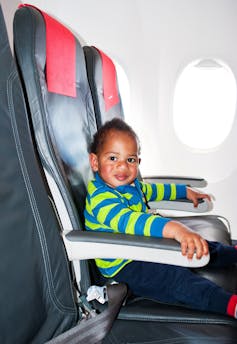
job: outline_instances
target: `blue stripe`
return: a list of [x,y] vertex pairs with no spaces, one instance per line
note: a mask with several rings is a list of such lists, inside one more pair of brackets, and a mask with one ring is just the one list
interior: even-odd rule
[[176,187],[176,198],[186,198],[186,185],[182,184],[177,184]]
[[152,196],[150,200],[156,200],[157,198],[157,189],[156,184],[151,184],[152,188]]
[[171,188],[170,184],[164,184],[164,200],[169,200],[170,198],[171,192]]
[[165,218],[157,216],[151,225],[150,232],[151,236],[156,237],[163,237],[163,229],[166,223],[172,220],[168,218]]
[[96,217],[103,206],[104,207],[108,205],[111,205],[111,203],[119,203],[119,201],[117,199],[113,198],[107,198],[105,199],[99,203],[94,207],[93,212],[95,215]]
[[102,258],[104,259],[100,259],[107,262],[114,262],[115,259],[113,258],[109,259],[111,258]]
[[124,206],[118,203],[117,205],[110,210],[106,217],[105,221],[106,225],[110,226],[111,219],[112,220],[121,210],[122,208],[123,210]]
[[113,276],[119,269],[121,267],[126,264],[127,260],[124,260],[119,264],[110,268],[103,268],[99,267],[99,269],[102,274],[102,275],[109,276]]
[[135,234],[138,235],[144,235],[144,230],[147,219],[152,215],[144,214],[140,216],[135,225]]
[[85,210],[84,215],[85,219],[91,222],[92,223],[98,224],[98,222],[95,217],[90,214]]
[[[119,232],[125,233],[127,228],[127,226],[130,216],[132,212],[133,211],[130,211],[126,213],[121,216],[118,222],[118,228],[120,229]],[[121,230],[122,228],[122,232]]]

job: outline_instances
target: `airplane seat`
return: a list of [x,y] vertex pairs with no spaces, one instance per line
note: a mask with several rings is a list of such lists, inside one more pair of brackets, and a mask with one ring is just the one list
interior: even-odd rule
[[88,79],[91,91],[96,117],[97,127],[99,127],[104,123],[109,120],[115,117],[119,117],[124,119],[124,115],[122,102],[121,97],[119,92],[119,88],[117,80],[117,75],[115,66],[110,58],[100,50],[95,47],[91,46],[84,46],[83,49],[85,56],[87,71]]
[[[135,259],[134,246],[140,259],[146,259],[144,252],[148,254],[154,252],[150,259],[155,261],[162,256],[163,251],[171,251],[181,258],[179,245],[172,240],[148,238],[119,235],[114,236],[109,233],[94,233],[83,231],[83,211],[87,181],[91,176],[88,158],[88,146],[97,127],[90,91],[87,80],[84,56],[79,41],[61,24],[38,9],[28,6],[24,6],[16,11],[14,19],[14,40],[15,54],[29,110],[30,119],[39,158],[38,164],[42,164],[48,183],[53,179],[65,206],[72,225],[72,230],[64,227],[59,207],[55,209],[62,226],[62,235],[69,260],[80,260],[80,269],[79,286],[84,293],[85,289],[90,286],[90,277],[88,273],[87,259],[104,256],[111,257],[111,252],[118,255],[122,252],[125,258]],[[115,324],[110,334],[103,343],[122,343],[129,342],[144,343],[151,339],[153,343],[159,343],[161,339],[168,340],[170,344],[180,338],[182,343],[195,343],[196,337],[201,336],[204,343],[212,343],[214,330],[215,342],[224,343],[236,338],[237,330],[236,321],[226,316],[200,312],[196,312],[180,306],[170,306],[147,300],[137,300],[123,307]],[[47,30],[52,23],[54,29]],[[130,247],[127,254],[126,246]],[[202,222],[198,222],[199,228]]]
[[[124,118],[123,108],[119,90],[116,68],[113,61],[101,50],[93,46],[84,46],[83,48],[86,62],[88,79],[90,86],[94,107],[95,114],[98,127],[107,121],[115,117]],[[222,221],[221,217],[209,215],[197,216],[192,216],[177,216],[173,219],[179,220],[200,234],[208,240],[223,242],[223,244],[231,244],[232,242],[229,227],[227,223]],[[198,273],[233,292],[237,290],[236,278],[235,278],[237,270],[236,266],[218,270],[205,267],[194,270]],[[155,178],[158,183],[160,179],[165,179],[164,175],[162,178],[156,177],[151,178],[151,183]],[[182,210],[182,204],[179,210]],[[172,209],[172,201],[170,206]],[[170,176],[166,178],[169,180]]]
[[85,316],[90,312],[83,310],[84,301],[79,302],[73,280],[73,276],[61,234],[61,226],[51,193],[45,180],[42,167],[36,152],[22,86],[16,66],[10,48],[2,10],[0,6],[0,127],[0,155],[2,166],[0,174],[1,213],[0,232],[0,274],[1,278],[0,291],[0,342],[4,344],[25,344],[29,343],[36,344],[46,343],[51,344],[89,344],[100,343],[109,330],[126,295],[126,286],[121,284],[107,287],[108,306],[102,314],[94,315],[93,319]]
[[30,343],[42,343],[74,326],[78,319],[78,310],[73,296],[74,292],[71,281],[71,276],[64,246],[60,236],[60,227],[44,183],[39,165],[32,142],[22,88],[15,63],[11,53],[2,11],[0,6],[0,136],[1,143],[0,148],[1,169],[0,174],[0,194],[1,204],[0,211],[1,215],[0,228],[0,274],[1,278],[0,289],[0,342],[6,344],[17,343],[21,344]]

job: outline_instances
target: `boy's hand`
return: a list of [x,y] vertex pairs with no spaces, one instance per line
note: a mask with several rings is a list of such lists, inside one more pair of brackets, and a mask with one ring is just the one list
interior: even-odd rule
[[208,245],[205,239],[204,239],[198,234],[193,232],[187,227],[181,223],[174,221],[169,221],[165,226],[163,230],[163,237],[175,239],[176,241],[180,242],[182,254],[187,256],[188,259],[192,259],[195,252],[196,254],[196,258],[198,259],[202,258],[203,255],[207,255],[209,251]]
[[207,193],[202,193],[197,190],[193,189],[189,187],[187,187],[187,197],[186,195],[187,199],[188,199],[193,202],[194,207],[197,207],[198,205],[198,200],[201,199],[209,199],[207,200],[211,201],[211,199],[210,195],[206,194]]

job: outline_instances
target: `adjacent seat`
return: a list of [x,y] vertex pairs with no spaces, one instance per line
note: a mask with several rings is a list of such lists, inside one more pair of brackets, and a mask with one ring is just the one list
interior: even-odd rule
[[[38,163],[45,169],[40,173],[46,177],[49,188],[47,194],[52,195],[56,210],[62,225],[64,242],[69,259],[75,261],[80,260],[80,265],[74,264],[74,269],[80,291],[83,295],[91,282],[87,259],[104,255],[119,254],[123,253],[125,258],[154,260],[165,251],[180,254],[179,245],[171,240],[147,238],[138,238],[127,236],[115,236],[108,233],[89,233],[83,231],[83,212],[87,181],[92,175],[89,167],[88,154],[88,146],[99,124],[98,117],[96,122],[90,90],[87,80],[84,56],[79,42],[66,28],[43,12],[31,7],[23,7],[16,12],[14,22],[14,37],[16,56],[29,109],[30,123],[34,132],[35,148],[39,158]],[[195,343],[197,336],[202,338],[199,343],[211,343],[214,335],[216,343],[229,343],[236,338],[237,330],[235,321],[227,317],[208,313],[194,312],[183,307],[163,305],[149,300],[135,300],[123,307],[110,335],[105,339],[104,343],[124,343],[128,342],[141,343],[149,342],[160,343],[162,339],[171,342],[177,342],[178,337],[182,343]],[[205,227],[209,223],[213,234],[213,220],[222,240],[231,241],[228,232],[222,230],[222,223],[217,217],[206,217]],[[202,227],[203,217],[196,221],[196,227]],[[47,26],[52,24],[51,29],[52,38],[47,32]],[[53,52],[49,51],[53,39]],[[63,31],[63,38],[57,35]],[[65,82],[65,75],[70,76]],[[140,249],[144,256],[139,254]],[[60,69],[55,71],[55,66]],[[53,260],[57,260],[56,254]],[[191,218],[193,222],[197,219]]]

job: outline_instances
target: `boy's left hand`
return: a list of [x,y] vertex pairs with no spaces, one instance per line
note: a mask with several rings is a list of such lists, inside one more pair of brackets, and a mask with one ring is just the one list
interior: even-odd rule
[[211,203],[211,199],[210,195],[206,194],[207,193],[202,193],[197,190],[193,189],[189,187],[187,187],[187,197],[186,195],[187,199],[188,199],[193,202],[194,207],[197,207],[198,205],[198,200],[201,199],[206,199],[210,201]]

